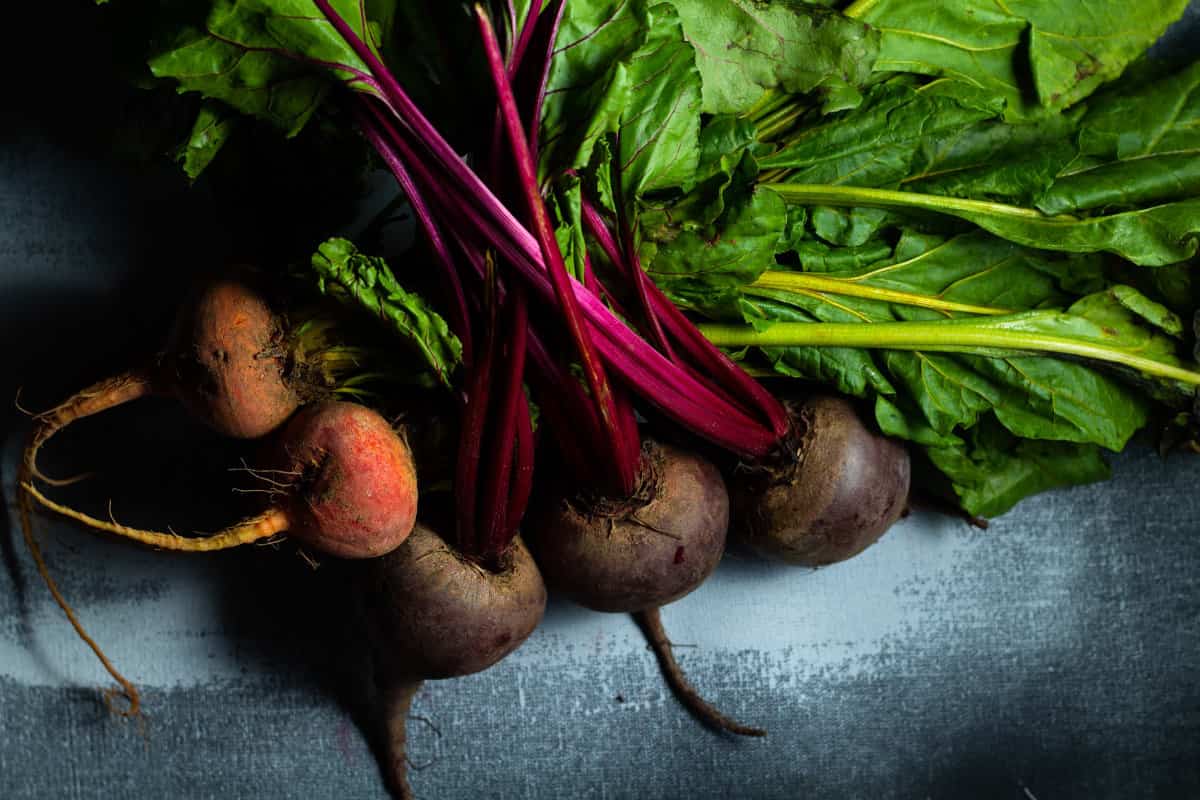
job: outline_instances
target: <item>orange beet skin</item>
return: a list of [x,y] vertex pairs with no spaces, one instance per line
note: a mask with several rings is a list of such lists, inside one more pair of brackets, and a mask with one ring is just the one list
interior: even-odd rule
[[285,509],[290,521],[289,534],[319,551],[343,558],[369,558],[384,555],[403,543],[415,525],[418,495],[415,467],[408,445],[381,415],[363,406],[346,402],[328,402],[305,407],[287,424],[280,439],[282,467],[298,480]]

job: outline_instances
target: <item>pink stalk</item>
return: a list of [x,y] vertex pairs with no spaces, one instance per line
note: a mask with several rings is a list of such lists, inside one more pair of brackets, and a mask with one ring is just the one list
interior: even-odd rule
[[503,62],[499,43],[489,17],[481,6],[476,5],[475,10],[486,54],[518,172],[519,182],[562,316],[580,359],[590,389],[611,442],[611,458],[616,486],[624,496],[631,494],[635,489],[640,448],[631,452],[626,432],[617,416],[616,404],[603,367],[593,348],[571,284],[571,279],[559,250],[554,231],[538,188],[536,171]]
[[[478,516],[477,490],[487,414],[492,369],[497,349],[496,299],[493,290],[493,281],[489,280],[484,287],[485,296],[482,306],[488,318],[481,350],[468,375],[468,401],[463,413],[456,466],[455,484],[457,532],[458,549],[463,553],[483,554],[486,544]],[[494,271],[489,270],[489,278],[494,278]]]
[[611,183],[616,210],[617,228],[620,235],[620,242],[625,256],[624,260],[614,260],[614,267],[624,265],[627,277],[633,287],[652,339],[668,359],[674,362],[679,362],[664,332],[657,316],[653,312],[645,284],[647,279],[638,256],[631,226],[627,217],[620,166],[620,129],[616,132],[611,165]]
[[535,452],[535,444],[530,411],[527,399],[522,388],[516,416],[516,448],[514,454],[513,478],[508,509],[507,529],[515,534],[518,530],[532,492]]
[[[756,410],[768,423],[775,434],[780,437],[785,436],[791,426],[786,410],[763,386],[707,340],[649,277],[639,264],[634,263],[635,277],[645,293],[648,313],[663,324],[664,328],[700,367],[710,372],[718,381],[720,386],[733,397],[744,398],[747,407]],[[619,265],[621,255],[611,234],[596,208],[585,199],[583,203],[583,218],[586,228],[609,258]]]
[[[362,106],[355,104],[353,109],[358,125],[364,136],[381,156],[395,177],[428,239],[430,247],[441,270],[441,277],[449,296],[451,324],[462,345],[464,365],[468,366],[472,363],[473,351],[472,335],[465,293],[457,268],[438,227],[423,197],[403,164],[387,146],[383,133]],[[370,110],[374,110],[374,105],[364,98],[363,104]]]
[[524,507],[515,510],[511,505],[512,478],[516,440],[517,417],[521,412],[528,413],[522,386],[527,345],[528,324],[526,303],[523,290],[518,289],[508,293],[506,300],[511,310],[507,333],[508,338],[503,355],[504,362],[500,377],[503,382],[498,406],[493,417],[493,430],[487,440],[490,444],[488,458],[490,466],[482,481],[482,527],[487,543],[485,553],[490,556],[497,556],[505,550],[516,532],[515,527],[509,529],[508,522],[512,512],[518,511],[523,515]]
[[[394,78],[325,0],[313,0],[376,75],[382,99],[432,158],[416,160],[396,151],[424,189],[428,198],[452,216],[464,215],[469,223],[479,227],[489,245],[498,248],[541,296],[553,298],[553,287],[549,282],[536,239],[524,229],[450,147],[406,95]],[[613,370],[670,418],[721,447],[747,457],[761,457],[770,451],[780,435],[744,415],[662,356],[612,316],[608,309],[582,285],[573,287],[582,310],[595,330],[597,349]],[[388,132],[391,145],[399,148],[404,138],[392,127]],[[444,174],[433,177],[432,167]],[[667,318],[667,330],[671,331],[671,319]]]

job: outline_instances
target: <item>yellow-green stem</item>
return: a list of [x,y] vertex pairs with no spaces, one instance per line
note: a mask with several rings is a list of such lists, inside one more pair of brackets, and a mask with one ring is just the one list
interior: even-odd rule
[[1121,365],[1145,374],[1200,387],[1200,373],[1079,339],[989,327],[986,320],[966,325],[956,322],[901,322],[862,324],[856,323],[777,323],[764,330],[742,325],[702,324],[697,326],[709,340],[720,347],[782,347],[797,346],[840,347],[947,352],[977,352],[981,350],[1044,352]]
[[878,0],[857,0],[841,11],[843,15],[850,18],[860,18],[869,12],[878,2]]
[[779,271],[766,271],[748,289],[792,291],[805,290],[873,300],[952,313],[961,313],[990,316],[997,316],[1014,313],[1010,310],[948,301],[936,296],[923,295],[861,284],[857,282],[806,273]]
[[772,190],[788,203],[806,205],[861,206],[883,208],[918,209],[941,213],[989,214],[999,216],[1047,221],[1076,222],[1069,214],[1050,217],[1035,209],[985,201],[969,200],[945,196],[873,188],[781,183],[761,183],[760,187]]

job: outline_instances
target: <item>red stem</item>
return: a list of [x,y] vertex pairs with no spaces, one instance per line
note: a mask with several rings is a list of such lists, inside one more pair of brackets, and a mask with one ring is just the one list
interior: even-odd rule
[[546,26],[539,25],[536,30],[537,36],[533,46],[539,47],[539,53],[541,70],[537,77],[537,81],[532,112],[528,124],[529,149],[533,162],[537,163],[539,156],[540,121],[544,104],[548,79],[558,32],[565,12],[566,0],[556,0],[556,7],[553,7],[548,16],[550,23]]
[[511,310],[508,328],[509,339],[506,345],[502,391],[499,407],[493,416],[495,427],[490,437],[489,460],[491,465],[483,480],[482,523],[487,543],[486,556],[497,556],[506,549],[516,531],[508,526],[510,515],[511,481],[516,441],[517,418],[522,408],[526,409],[522,385],[527,341],[528,317],[524,290],[518,288],[508,293],[507,301]]
[[[736,402],[752,412],[757,412],[769,425],[776,436],[783,437],[791,427],[786,410],[763,386],[705,338],[676,306],[669,299],[637,263],[635,274],[646,299],[649,316],[662,323],[664,331],[670,334],[700,368],[712,375],[727,397],[737,398]],[[616,261],[619,270],[623,268],[620,262],[621,255],[611,234],[596,208],[585,198],[582,210],[585,227],[610,259]]]
[[[534,366],[528,373],[535,382],[543,416],[550,420],[549,427],[559,431],[574,431],[574,436],[558,436],[555,441],[564,448],[563,454],[578,475],[585,476],[593,483],[592,476],[596,466],[592,456],[603,439],[602,428],[594,407],[589,403],[581,385],[572,374],[562,367],[535,331],[528,330],[527,353]],[[520,503],[514,502],[522,497],[520,487],[513,491],[514,503],[510,503],[510,512],[520,511],[522,515],[531,487],[533,448],[533,433],[527,410],[525,415],[517,415],[527,431],[518,431],[518,436],[529,436],[525,451],[518,451],[529,464],[528,485],[523,488],[524,498]],[[479,250],[466,243],[456,229],[454,233],[456,242],[481,280],[486,276],[485,261]],[[523,477],[518,469],[517,481]],[[500,287],[502,301],[505,290]],[[582,448],[578,446],[580,441],[585,443]]]
[[477,515],[477,500],[479,469],[482,453],[493,362],[496,356],[497,340],[496,298],[494,292],[494,270],[488,269],[488,279],[485,283],[483,307],[487,318],[483,346],[469,376],[468,401],[463,413],[456,469],[457,544],[460,552],[480,555],[484,552],[485,543]]
[[537,27],[539,17],[542,10],[542,0],[532,0],[526,18],[521,26],[520,32],[511,52],[509,71],[510,78],[514,76],[519,68],[531,40]]
[[625,257],[623,262],[619,259],[613,262],[619,269],[623,264],[628,280],[632,283],[646,323],[653,341],[671,362],[679,362],[664,332],[657,316],[653,311],[645,284],[646,277],[637,254],[632,228],[629,222],[624,200],[620,164],[620,133],[619,129],[614,135],[614,145],[610,172],[614,203],[616,207],[617,227]]
[[[599,299],[578,283],[574,291],[593,329],[599,351],[613,370],[669,418],[729,451],[751,458],[765,456],[780,438],[668,360],[619,322]],[[424,142],[433,158],[418,158],[409,143],[389,119],[378,118],[389,137],[389,143],[422,186],[428,198],[450,219],[465,218],[447,228],[458,237],[459,231],[472,231],[511,263],[544,299],[553,300],[554,295],[537,242],[431,128]],[[410,129],[409,135],[420,138],[423,128]],[[435,166],[444,172],[440,175],[434,173]]]
[[534,470],[535,444],[529,405],[522,389],[516,416],[516,448],[514,456],[513,478],[508,507],[507,527],[515,536],[528,505],[532,490]]
[[377,151],[390,169],[408,200],[428,239],[431,250],[442,271],[442,277],[450,302],[451,324],[462,345],[462,357],[465,366],[472,364],[473,348],[472,335],[465,293],[458,271],[444,239],[423,197],[403,164],[386,145],[386,137],[370,116],[381,114],[374,104],[364,98],[362,104],[354,104],[352,108],[360,129],[368,141]]
[[623,496],[632,494],[636,486],[637,452],[630,453],[617,413],[615,400],[602,364],[596,354],[585,327],[566,266],[558,247],[553,228],[538,188],[535,166],[504,65],[498,40],[487,13],[477,4],[475,11],[517,170],[522,191],[563,319],[582,364],[592,396],[610,438],[609,449],[615,487]]
[[[673,364],[612,316],[610,311],[580,283],[575,295],[589,315],[598,350],[615,372],[669,418],[729,451],[754,458],[766,455],[780,438],[684,370]],[[466,216],[466,228],[474,229],[520,272],[545,299],[553,299],[553,290],[536,255],[512,240],[489,219],[472,207],[452,198],[438,197],[447,213],[459,212]],[[413,164],[414,172],[426,169],[422,164]],[[432,179],[426,171],[422,180]],[[440,187],[435,185],[431,194],[435,194]]]

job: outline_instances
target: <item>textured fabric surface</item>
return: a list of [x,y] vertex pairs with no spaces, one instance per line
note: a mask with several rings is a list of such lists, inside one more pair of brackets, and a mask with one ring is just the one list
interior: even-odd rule
[[[415,700],[410,735],[414,788],[425,798],[783,798],[810,797],[1050,799],[1200,796],[1200,577],[1200,459],[1161,460],[1143,446],[1116,460],[1113,482],[1033,498],[983,532],[943,518],[916,514],[857,560],[814,573],[783,569],[731,554],[706,586],[663,612],[683,665],[702,692],[739,719],[770,729],[765,741],[736,740],[710,734],[685,714],[665,691],[653,661],[630,621],[552,602],[545,624],[522,650],[482,676],[427,684]],[[293,556],[262,549],[197,558],[143,552],[43,520],[38,527],[55,573],[91,631],[145,694],[146,719],[139,726],[114,718],[99,700],[107,678],[71,631],[37,577],[7,508],[0,530],[0,798],[384,798],[373,756],[337,680],[342,653],[314,604],[310,569]],[[0,338],[7,359],[0,394],[41,408],[65,390],[120,366],[131,348],[145,348],[177,296],[187,267],[223,250],[219,224],[204,218],[204,200],[157,176],[132,177],[74,134],[72,109],[42,101],[23,83],[0,113]],[[51,460],[102,471],[78,497],[112,498],[120,518],[135,522],[184,518],[219,525],[224,505],[193,481],[201,474],[220,480],[231,455],[161,403],[80,430]],[[25,420],[5,407],[0,472],[8,499]],[[1200,18],[1194,3],[1187,23],[1173,31],[1162,54],[1196,47]],[[84,116],[104,104],[103,92],[82,91],[75,111]],[[60,45],[99,46],[79,31]]]

